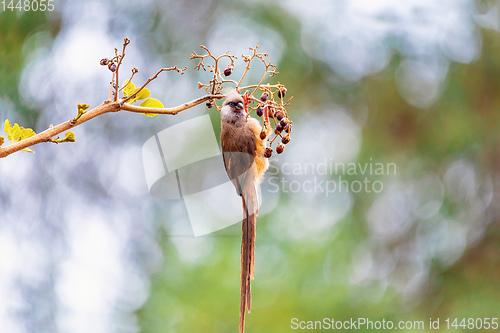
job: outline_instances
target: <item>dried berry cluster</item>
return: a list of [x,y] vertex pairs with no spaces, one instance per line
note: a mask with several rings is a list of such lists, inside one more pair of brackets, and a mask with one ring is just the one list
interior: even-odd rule
[[107,58],[104,58],[100,60],[100,64],[103,66],[105,66],[107,65],[110,71],[114,72],[116,69],[117,65],[117,61],[115,58],[111,59],[111,60]]
[[[283,85],[278,84],[274,90],[266,85],[259,88],[265,91],[261,95],[257,106],[250,108],[250,112],[255,111],[257,116],[263,118],[263,125],[260,138],[264,140],[268,137],[267,133],[272,129],[272,125],[274,125],[274,137],[268,139],[270,146],[266,148],[265,155],[268,158],[272,156],[273,152],[272,144],[278,139],[278,143],[275,149],[276,153],[279,154],[283,153],[286,144],[290,143],[290,135],[292,131],[292,122],[287,113],[285,108],[289,103],[290,100],[283,102],[287,91]],[[278,102],[273,98],[276,94],[278,98]]]
[[[262,84],[267,77],[272,77],[278,74],[275,65],[272,64],[267,54],[257,52],[258,45],[254,48],[250,48],[253,54],[241,56],[246,64],[246,66],[241,78],[237,81],[227,78],[233,73],[235,57],[227,52],[217,57],[212,54],[204,45],[200,46],[208,53],[204,55],[198,55],[195,51],[191,54],[190,59],[200,59],[199,64],[194,68],[198,70],[208,68],[213,75],[208,84],[201,83],[197,84],[199,89],[203,88],[208,93],[215,95],[221,95],[225,83],[231,83],[243,95],[245,102],[245,108],[247,112],[247,118],[253,110],[258,117],[262,117],[263,121],[262,130],[260,136],[263,141],[268,137],[269,147],[266,148],[265,155],[268,158],[272,156],[274,151],[272,146],[275,141],[279,142],[275,148],[277,154],[281,154],[284,150],[286,144],[290,142],[290,134],[292,130],[292,122],[287,113],[285,107],[289,105],[291,98],[285,101],[285,97],[287,90],[284,85],[279,83],[275,84]],[[256,59],[260,60],[265,65],[265,71],[259,83],[254,85],[240,86],[243,80],[250,68],[250,63]],[[220,106],[217,105],[214,100],[209,100],[205,103],[209,109],[215,106],[220,112]],[[205,58],[210,58],[214,61],[214,65],[204,65]],[[220,65],[220,61],[224,58],[230,62],[224,68]],[[272,131],[274,125],[274,136],[268,136],[268,133]],[[254,96],[259,92],[262,94],[259,99]],[[257,103],[257,106],[250,106],[251,103]]]

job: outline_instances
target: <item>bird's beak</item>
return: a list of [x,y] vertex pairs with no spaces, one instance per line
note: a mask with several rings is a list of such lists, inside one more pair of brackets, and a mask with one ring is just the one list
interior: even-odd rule
[[244,106],[242,102],[238,102],[235,107],[237,110],[240,110],[244,108]]

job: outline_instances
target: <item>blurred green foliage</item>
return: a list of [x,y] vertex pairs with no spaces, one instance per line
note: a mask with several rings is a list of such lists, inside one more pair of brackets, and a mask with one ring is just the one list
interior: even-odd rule
[[28,123],[23,123],[24,127],[31,126],[35,123],[38,112],[23,102],[18,90],[24,63],[31,50],[26,46],[25,41],[32,35],[41,31],[47,31],[50,35],[55,36],[59,29],[58,20],[53,17],[51,21],[46,16],[36,12],[30,12],[14,13],[4,12],[0,14],[0,43],[3,47],[0,47],[0,86],[1,96],[6,96],[14,103],[15,111]]

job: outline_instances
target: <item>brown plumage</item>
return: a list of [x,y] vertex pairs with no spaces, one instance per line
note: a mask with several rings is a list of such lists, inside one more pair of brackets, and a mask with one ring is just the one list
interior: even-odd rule
[[242,229],[241,264],[241,287],[240,316],[239,333],[244,332],[246,310],[251,311],[251,298],[250,281],[254,276],[254,261],[256,226],[256,218],[258,214],[258,187],[268,166],[268,160],[264,156],[265,140],[260,139],[261,126],[256,119],[247,116],[243,106],[244,101],[241,95],[235,90],[231,90],[227,94],[221,110],[221,142],[225,168],[229,178],[235,187],[238,195],[242,197],[243,214]]

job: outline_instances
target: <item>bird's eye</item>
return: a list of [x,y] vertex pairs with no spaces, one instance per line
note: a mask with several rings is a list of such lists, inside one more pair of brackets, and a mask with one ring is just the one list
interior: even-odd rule
[[236,105],[236,103],[235,102],[231,102],[228,104],[232,107],[235,107]]

